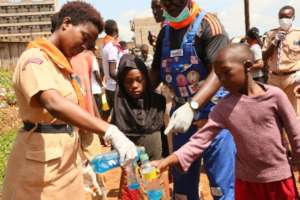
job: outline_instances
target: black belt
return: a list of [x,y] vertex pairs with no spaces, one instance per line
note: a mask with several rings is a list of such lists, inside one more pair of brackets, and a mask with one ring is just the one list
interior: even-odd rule
[[23,128],[25,131],[29,131],[33,130],[34,132],[43,133],[69,133],[69,134],[73,133],[73,128],[71,125],[65,124],[41,124],[39,123],[35,124],[28,122],[23,122],[24,125]]
[[271,73],[274,75],[279,76],[285,76],[293,74],[297,72],[297,71],[283,72],[276,72],[272,71]]

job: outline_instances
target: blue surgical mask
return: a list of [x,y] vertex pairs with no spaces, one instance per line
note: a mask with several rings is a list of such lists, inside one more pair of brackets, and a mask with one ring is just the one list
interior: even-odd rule
[[177,17],[174,17],[169,14],[165,9],[163,12],[163,16],[166,20],[170,22],[174,22],[177,23],[182,21],[189,17],[190,13],[190,11],[188,7],[189,6],[186,6]]

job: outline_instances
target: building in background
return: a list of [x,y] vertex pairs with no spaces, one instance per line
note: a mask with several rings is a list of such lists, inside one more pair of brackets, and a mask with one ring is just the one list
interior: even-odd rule
[[[146,44],[150,46],[149,42],[148,41],[148,34],[150,30],[152,34],[157,35],[158,35],[159,32],[161,28],[161,24],[160,23],[156,23],[154,18],[152,17],[148,17],[144,18],[134,18],[131,22],[130,21],[131,29],[134,33],[134,42],[137,48],[143,44]],[[149,48],[151,55],[153,52],[152,48]]]
[[15,66],[20,55],[24,50],[28,42],[34,40],[35,38],[46,37],[46,38],[50,36],[51,24],[51,18],[58,8],[58,4],[57,0],[0,0],[0,68],[13,69]]

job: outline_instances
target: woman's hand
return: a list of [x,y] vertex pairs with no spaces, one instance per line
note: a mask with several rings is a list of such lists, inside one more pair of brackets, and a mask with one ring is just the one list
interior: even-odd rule
[[105,141],[111,141],[111,142],[115,149],[119,152],[120,156],[120,161],[121,165],[125,165],[126,163],[132,161],[133,159],[134,161],[137,156],[137,151],[136,147],[133,142],[128,139],[116,126],[112,125],[111,124],[105,133],[104,138]]

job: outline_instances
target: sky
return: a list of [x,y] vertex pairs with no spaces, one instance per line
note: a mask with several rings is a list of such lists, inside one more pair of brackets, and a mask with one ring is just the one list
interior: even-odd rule
[[[152,16],[151,7],[151,0],[86,0],[96,7],[100,12],[104,20],[113,19],[117,21],[119,27],[120,37],[121,40],[129,41],[133,37],[133,33],[130,30],[130,26],[129,21],[136,17],[147,17]],[[244,35],[245,28],[244,15],[244,0],[196,0],[197,4],[204,10],[217,14],[230,37],[240,36]],[[296,10],[296,19],[293,26],[300,28],[300,0],[249,0],[250,8],[250,26],[257,26],[262,34],[270,29],[278,27],[278,12],[281,7],[285,5],[292,5]],[[59,0],[60,6],[68,0]]]

